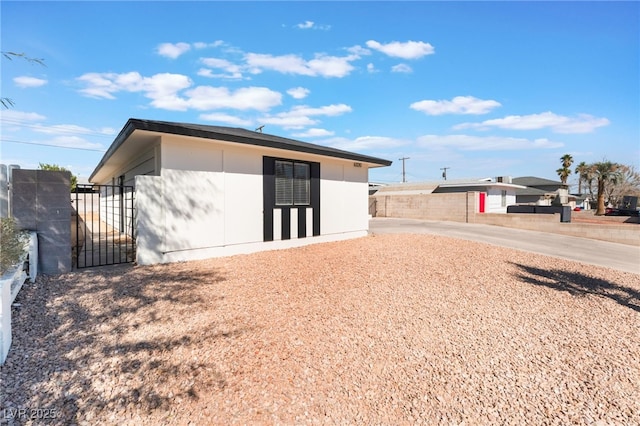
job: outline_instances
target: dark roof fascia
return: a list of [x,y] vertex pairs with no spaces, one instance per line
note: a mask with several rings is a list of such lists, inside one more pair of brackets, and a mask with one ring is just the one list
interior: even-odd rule
[[143,130],[161,133],[218,140],[243,144],[294,151],[362,162],[376,164],[382,166],[392,165],[391,161],[318,145],[268,134],[253,132],[245,129],[159,121],[135,119],[129,119],[92,174],[90,180],[132,133],[136,130]]

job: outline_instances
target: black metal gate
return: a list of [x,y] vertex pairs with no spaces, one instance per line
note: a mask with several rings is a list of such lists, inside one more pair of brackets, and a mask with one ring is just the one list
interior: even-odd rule
[[75,235],[72,235],[72,244],[74,252],[75,267],[80,268],[127,263],[135,261],[134,190],[133,186],[117,185],[88,185],[78,184],[72,199],[75,211]]

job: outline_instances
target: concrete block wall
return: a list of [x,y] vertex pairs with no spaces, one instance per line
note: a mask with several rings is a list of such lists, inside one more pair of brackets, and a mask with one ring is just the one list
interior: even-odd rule
[[605,241],[636,246],[640,246],[640,224],[614,224],[564,223],[560,222],[560,214],[526,214],[511,213],[507,214],[476,214],[474,223],[478,223],[544,232]]
[[17,224],[20,228],[38,232],[39,271],[44,274],[59,274],[71,271],[71,215],[72,209],[70,199],[70,172],[16,169],[12,171],[11,216],[15,218]]
[[609,225],[582,223],[560,223],[560,214],[494,213],[478,213],[478,192],[468,192],[466,193],[388,195],[376,194],[369,198],[375,199],[375,217],[389,217],[460,222],[475,223],[552,233],[599,240],[631,245],[640,246],[640,224],[613,224]]
[[393,217],[432,220],[443,220],[459,222],[467,222],[468,218],[468,212],[476,212],[476,197],[471,193],[443,193],[438,194],[384,195],[374,196],[376,200],[376,217]]
[[483,224],[519,228],[519,229],[538,230],[545,224],[560,224],[560,214],[539,214],[517,213],[501,214],[503,213],[479,213],[474,216],[470,222]]

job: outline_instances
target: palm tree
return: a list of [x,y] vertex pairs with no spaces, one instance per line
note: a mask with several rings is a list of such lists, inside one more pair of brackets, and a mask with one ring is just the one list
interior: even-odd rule
[[603,161],[601,162],[594,163],[589,166],[591,176],[597,180],[598,191],[597,192],[597,209],[594,215],[605,215],[605,185],[610,182],[616,184],[621,176],[621,165],[617,163],[613,163],[609,161]]
[[564,154],[560,159],[564,168],[570,168],[573,163],[573,159],[571,155],[569,154]]
[[571,170],[563,167],[556,170],[556,172],[560,178],[563,186],[566,186],[566,184],[568,177],[571,172]]
[[579,163],[574,172],[575,173],[579,175],[578,184],[579,185],[578,192],[581,196],[582,192],[582,184],[583,182],[587,183],[590,179],[589,174],[589,166],[583,161]]
[[556,171],[561,180],[562,184],[566,187],[568,176],[572,173],[570,168],[573,162],[573,157],[569,154],[564,154],[560,159],[562,163],[562,168],[557,169]]

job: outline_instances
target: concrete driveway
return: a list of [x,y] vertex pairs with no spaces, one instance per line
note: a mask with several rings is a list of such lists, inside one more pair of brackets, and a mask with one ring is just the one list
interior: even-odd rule
[[640,247],[622,244],[569,236],[481,224],[462,223],[390,218],[372,218],[370,222],[370,233],[374,234],[397,233],[432,234],[475,241],[517,249],[570,260],[601,266],[632,273],[640,274]]

